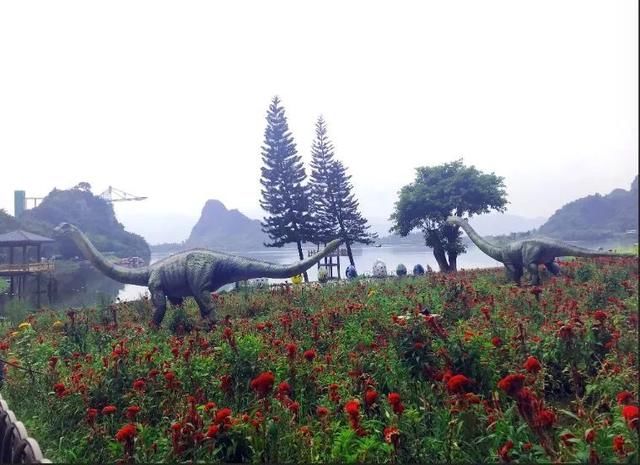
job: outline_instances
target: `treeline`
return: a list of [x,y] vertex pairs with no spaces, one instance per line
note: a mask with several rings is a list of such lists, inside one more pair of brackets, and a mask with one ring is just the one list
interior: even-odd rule
[[296,243],[301,261],[303,257],[302,242],[324,244],[338,238],[344,241],[351,265],[355,265],[351,248],[354,243],[372,244],[378,236],[368,231],[370,226],[359,210],[359,204],[354,194],[351,179],[344,164],[335,157],[333,145],[328,135],[326,123],[322,117],[318,118],[315,128],[315,138],[311,150],[311,174],[308,178],[292,134],[289,129],[284,107],[276,95],[268,108],[264,143],[261,154],[263,163],[261,171],[262,198],[259,205],[268,213],[262,222],[262,229],[272,242],[263,244],[268,247],[281,247],[288,243]]

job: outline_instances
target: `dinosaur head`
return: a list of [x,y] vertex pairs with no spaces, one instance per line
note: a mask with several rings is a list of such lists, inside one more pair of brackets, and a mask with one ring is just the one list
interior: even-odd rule
[[67,236],[72,234],[73,233],[78,231],[78,229],[74,226],[68,223],[64,222],[58,225],[54,230],[55,234],[59,236]]

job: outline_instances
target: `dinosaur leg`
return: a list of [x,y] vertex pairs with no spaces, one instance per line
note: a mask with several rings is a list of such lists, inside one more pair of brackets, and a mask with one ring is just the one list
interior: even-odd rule
[[514,266],[512,265],[504,265],[506,278],[510,281],[515,281],[515,276],[516,270]]
[[150,289],[151,295],[151,299],[155,310],[152,319],[152,326],[159,327],[164,317],[166,310],[166,297],[164,291],[160,288],[154,288]]
[[173,297],[169,296],[168,299],[170,303],[174,306],[182,306],[184,301],[185,300],[181,297]]
[[202,318],[209,321],[212,325],[216,323],[216,317],[215,306],[211,297],[210,291],[205,290],[198,293],[194,293],[194,299],[199,307],[200,313]]
[[549,272],[556,276],[560,275],[561,269],[558,264],[553,261],[550,262],[545,264],[545,266]]
[[535,263],[530,263],[526,266],[530,274],[531,282],[532,285],[537,286],[540,284],[540,278],[539,274],[538,265]]

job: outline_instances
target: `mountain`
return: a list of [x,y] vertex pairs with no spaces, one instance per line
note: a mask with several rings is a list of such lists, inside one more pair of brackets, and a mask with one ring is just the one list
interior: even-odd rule
[[548,236],[565,240],[597,240],[627,233],[637,235],[638,225],[638,175],[631,184],[630,190],[616,189],[607,195],[596,194],[578,199],[565,205],[554,213],[545,224],[540,227],[539,233]]
[[236,209],[228,210],[223,203],[217,200],[208,200],[203,208],[200,218],[193,228],[189,237],[184,244],[185,248],[201,247],[220,250],[245,250],[259,248],[263,248],[263,243],[269,239],[262,231],[260,221],[249,218]]
[[[49,237],[55,237],[54,228],[62,222],[68,222],[77,226],[86,234],[100,252],[108,252],[119,257],[139,256],[149,261],[150,253],[149,246],[141,236],[125,231],[124,226],[117,221],[112,205],[101,198],[93,195],[88,189],[73,188],[68,190],[61,190],[55,189],[48,194],[37,207],[25,211],[18,220],[22,228]],[[82,255],[70,239],[62,238],[53,247],[52,253],[61,254],[64,258]]]

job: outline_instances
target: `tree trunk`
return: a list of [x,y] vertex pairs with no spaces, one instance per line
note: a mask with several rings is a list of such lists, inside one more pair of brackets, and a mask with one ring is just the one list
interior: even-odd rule
[[[355,262],[354,262],[352,250],[349,241],[345,241],[347,252],[351,266],[354,266],[355,268]],[[339,254],[339,250],[338,248],[338,252]]]
[[449,270],[449,272],[457,272],[457,253],[453,252],[448,252]]
[[450,269],[445,253],[443,249],[439,247],[434,247],[433,252],[434,256],[439,266],[441,272],[448,273]]
[[[299,254],[299,258],[301,261],[304,260],[304,257],[302,249],[302,245],[301,241],[298,240],[297,242],[297,246]],[[310,282],[309,281],[308,275],[306,271],[303,272],[304,282],[306,283]]]

